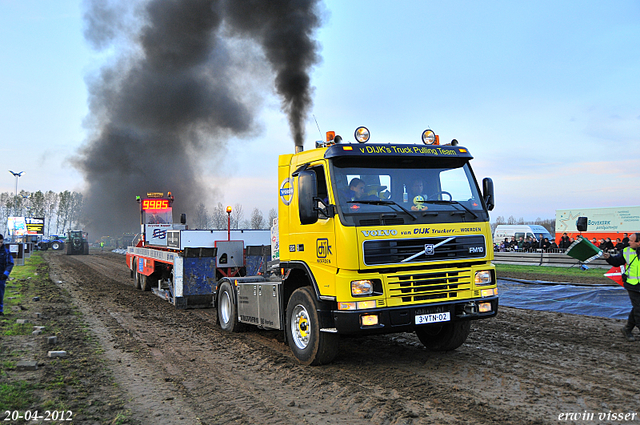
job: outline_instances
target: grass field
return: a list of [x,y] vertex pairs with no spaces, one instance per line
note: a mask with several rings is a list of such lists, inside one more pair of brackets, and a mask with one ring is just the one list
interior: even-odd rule
[[568,276],[591,277],[603,277],[603,275],[606,271],[606,269],[593,268],[586,270],[582,270],[577,267],[562,267],[540,266],[508,265],[506,264],[495,264],[498,273],[502,272],[507,273],[538,273],[547,275]]

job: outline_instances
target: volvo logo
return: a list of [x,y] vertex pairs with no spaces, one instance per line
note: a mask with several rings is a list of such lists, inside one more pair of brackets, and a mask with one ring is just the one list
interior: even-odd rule
[[287,177],[282,183],[280,187],[280,197],[283,203],[288,206],[291,202],[293,197],[294,191],[293,184],[293,180]]
[[374,236],[395,236],[398,234],[397,230],[393,229],[389,230],[385,229],[381,230],[362,230],[362,234],[363,233],[365,237]]
[[425,249],[424,251],[425,255],[434,255],[435,253],[435,249],[434,244],[425,244]]

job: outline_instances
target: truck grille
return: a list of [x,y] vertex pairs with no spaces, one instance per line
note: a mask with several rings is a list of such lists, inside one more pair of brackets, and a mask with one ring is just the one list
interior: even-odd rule
[[[443,261],[473,258],[483,258],[487,255],[484,235],[471,235],[467,236],[438,237],[390,240],[368,240],[363,243],[364,255],[364,263],[369,266],[387,264],[409,264],[419,262]],[[434,249],[434,246],[444,241],[444,243]]]
[[389,306],[393,306],[409,304],[452,300],[459,299],[464,299],[470,297],[471,283],[471,269],[453,269],[453,270],[425,272],[415,272],[411,274],[400,274],[388,276],[386,283],[389,296]]

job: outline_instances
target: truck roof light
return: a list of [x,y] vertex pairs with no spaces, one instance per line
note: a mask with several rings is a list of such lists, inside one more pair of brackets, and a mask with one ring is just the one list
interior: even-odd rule
[[434,130],[428,129],[422,133],[422,140],[425,145],[439,145],[439,136],[435,134]]
[[335,136],[335,131],[327,131],[326,134],[326,142],[330,142],[334,140]]
[[355,131],[354,136],[356,140],[360,143],[366,143],[370,138],[370,134],[369,130],[365,127],[363,126],[359,126]]

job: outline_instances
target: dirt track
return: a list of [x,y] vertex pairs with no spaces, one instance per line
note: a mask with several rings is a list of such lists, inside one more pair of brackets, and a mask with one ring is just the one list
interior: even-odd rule
[[[105,350],[105,358],[120,386],[127,391],[133,418],[144,424],[211,424],[228,423],[251,424],[447,424],[470,423],[484,424],[571,423],[640,423],[637,414],[628,421],[608,420],[600,414],[640,412],[639,377],[640,342],[627,343],[620,334],[622,323],[618,320],[505,308],[501,308],[497,318],[475,322],[466,344],[452,353],[432,353],[425,350],[413,334],[343,339],[340,353],[332,365],[317,367],[300,366],[290,353],[279,332],[254,331],[237,334],[223,333],[215,323],[215,309],[179,311],[153,294],[134,289],[122,255],[92,252],[91,256],[68,256],[57,253],[47,254],[52,280],[69,291]],[[562,413],[580,414],[580,420],[558,421]]]

